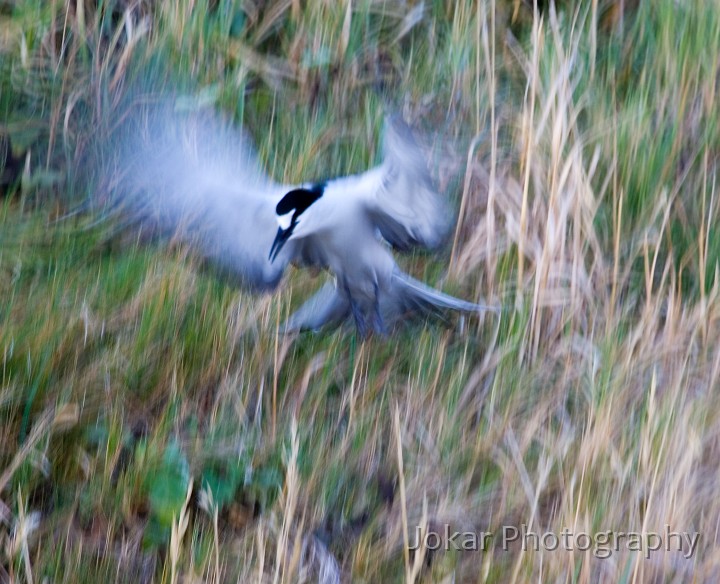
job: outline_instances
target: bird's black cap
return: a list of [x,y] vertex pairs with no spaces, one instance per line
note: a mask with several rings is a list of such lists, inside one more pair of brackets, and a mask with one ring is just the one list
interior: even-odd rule
[[307,189],[303,188],[290,191],[279,201],[276,207],[276,215],[281,216],[293,212],[291,223],[287,229],[279,228],[277,234],[270,251],[269,257],[270,261],[274,261],[280,251],[292,234],[297,222],[297,218],[309,207],[322,196],[325,188],[325,183],[319,183]]
[[298,216],[303,212],[322,196],[325,188],[325,183],[319,183],[307,189],[303,188],[291,190],[280,201],[276,207],[276,212],[279,216],[284,215],[294,210],[294,218]]

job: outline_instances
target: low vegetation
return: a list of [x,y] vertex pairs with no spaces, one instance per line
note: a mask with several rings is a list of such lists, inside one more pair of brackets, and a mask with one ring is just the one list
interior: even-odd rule
[[[716,392],[720,370],[720,233],[718,229],[720,12],[702,0],[531,3],[524,0],[299,2],[295,0],[26,1],[0,5],[0,582],[483,582],[570,581],[574,582],[713,581],[718,577],[720,406]],[[409,324],[391,338],[362,341],[349,329],[289,338],[275,334],[279,323],[324,278],[294,271],[274,295],[252,295],[209,273],[185,247],[138,240],[77,206],[108,185],[87,163],[120,123],[127,87],[147,76],[159,76],[189,100],[221,110],[249,131],[271,176],[291,182],[359,171],[378,161],[383,116],[398,111],[425,139],[432,176],[458,209],[458,228],[440,257],[419,254],[402,260],[408,271],[454,294],[502,303],[503,316]],[[410,549],[418,525],[442,533],[446,524],[451,532],[492,533],[481,551]],[[577,540],[530,550],[501,538],[509,530],[593,535],[588,550]],[[699,537],[695,546],[668,541],[667,530]],[[598,553],[600,532],[614,534],[608,557]],[[617,534],[640,533],[642,550],[635,549]],[[664,535],[660,549],[651,550],[651,533]]]

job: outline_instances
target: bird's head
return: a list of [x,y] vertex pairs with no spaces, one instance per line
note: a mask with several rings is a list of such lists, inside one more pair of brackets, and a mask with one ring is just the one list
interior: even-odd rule
[[303,218],[303,214],[322,196],[325,186],[322,182],[307,188],[294,189],[285,194],[276,207],[276,219],[279,226],[278,231],[270,251],[269,257],[270,261],[274,261],[280,251],[287,241],[296,237],[306,235],[298,228]]

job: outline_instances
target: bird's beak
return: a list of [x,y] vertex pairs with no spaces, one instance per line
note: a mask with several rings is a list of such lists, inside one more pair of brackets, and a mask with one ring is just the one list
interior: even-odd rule
[[290,237],[292,230],[290,229],[283,230],[282,228],[279,228],[275,239],[272,245],[269,255],[269,260],[273,262],[282,248]]

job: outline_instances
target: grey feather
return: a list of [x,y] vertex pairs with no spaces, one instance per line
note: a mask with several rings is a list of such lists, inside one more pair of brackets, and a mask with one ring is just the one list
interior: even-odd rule
[[385,124],[383,174],[382,186],[377,193],[370,211],[371,218],[387,241],[400,250],[406,250],[412,247],[423,247],[427,249],[436,249],[444,240],[450,231],[451,219],[446,201],[437,194],[433,187],[426,165],[419,148],[409,128],[399,118],[387,119]]
[[452,310],[470,313],[490,312],[500,314],[499,307],[491,305],[474,303],[462,300],[432,288],[397,269],[393,274],[393,296],[399,300],[398,310],[424,310],[430,312],[438,310]]
[[129,128],[123,143],[118,146],[119,158],[123,171],[111,193],[110,204],[113,211],[133,220],[141,227],[189,243],[198,253],[231,277],[254,289],[271,289],[275,287],[292,255],[293,246],[289,246],[274,263],[266,257],[276,231],[275,206],[284,189],[263,174],[247,136],[214,112],[177,112],[169,100],[145,106],[126,123]]

